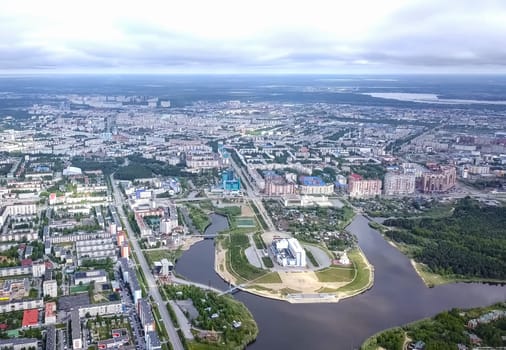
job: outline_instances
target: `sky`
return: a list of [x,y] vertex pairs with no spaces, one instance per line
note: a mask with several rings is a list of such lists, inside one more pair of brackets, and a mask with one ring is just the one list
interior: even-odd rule
[[186,0],[180,1],[122,0],[53,1],[49,0],[0,0],[0,73],[154,73],[207,74],[252,73],[313,74],[465,73],[506,73],[506,0],[290,0]]

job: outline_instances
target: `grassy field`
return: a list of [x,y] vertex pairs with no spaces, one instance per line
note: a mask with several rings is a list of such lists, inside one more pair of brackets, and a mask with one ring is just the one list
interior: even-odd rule
[[362,290],[368,286],[370,282],[372,271],[370,271],[366,262],[361,254],[358,250],[353,250],[348,253],[348,256],[351,262],[352,261],[355,268],[356,274],[352,282],[338,289],[339,292],[349,292]]
[[167,249],[162,249],[158,250],[145,250],[143,251],[144,255],[148,261],[148,262],[151,266],[155,261],[159,261],[165,258],[174,263],[175,259],[182,253],[179,251],[171,251]]
[[249,240],[247,235],[239,233],[229,234],[229,238],[224,240],[227,250],[227,269],[241,279],[249,281],[257,278],[265,274],[265,270],[256,267],[250,264],[245,254],[244,250],[249,247]]
[[255,243],[256,248],[259,249],[265,249],[267,248],[264,241],[263,240],[260,233],[256,233],[253,235],[253,239]]
[[319,267],[319,263],[318,262],[313,255],[311,251],[305,248],[304,249],[306,253],[307,258],[310,260],[311,264],[315,267]]
[[84,285],[71,286],[70,289],[70,293],[72,294],[77,293],[81,293],[88,292],[88,284],[82,284]]
[[329,267],[315,272],[317,277],[320,282],[351,282],[355,275],[355,269],[351,268]]
[[265,283],[282,283],[282,281],[278,273],[276,272],[271,272],[255,280],[254,283],[264,284]]
[[265,256],[261,258],[263,263],[266,268],[273,268],[274,266],[273,262],[271,258],[267,256]]

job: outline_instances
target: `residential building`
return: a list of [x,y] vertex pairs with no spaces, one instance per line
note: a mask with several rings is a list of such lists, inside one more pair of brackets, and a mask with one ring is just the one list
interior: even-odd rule
[[140,299],[139,302],[138,307],[138,311],[139,317],[145,333],[147,333],[151,331],[155,331],[155,322],[151,307],[148,302],[144,299]]
[[54,298],[58,296],[58,292],[57,281],[55,280],[47,280],[43,282],[43,295],[44,297],[47,296]]
[[299,180],[301,184],[299,188],[301,195],[330,195],[334,193],[334,184],[326,184],[320,177],[314,176],[300,176]]
[[99,316],[119,314],[122,313],[123,309],[121,301],[114,301],[116,302],[111,302],[96,304],[91,304],[82,306],[78,308],[78,313],[79,317],[84,317],[88,314],[92,316],[101,315]]
[[399,196],[413,194],[415,190],[415,174],[404,174],[400,173],[388,172],[385,176],[383,187],[383,191],[385,195],[392,196]]
[[265,187],[264,191],[266,195],[273,196],[281,196],[293,194],[295,193],[296,186],[295,183],[286,181],[283,177],[279,176],[279,177],[272,178],[265,181]]
[[76,285],[83,284],[87,284],[92,282],[99,283],[103,283],[107,282],[107,273],[103,270],[93,270],[89,271],[84,271],[76,272],[74,275],[74,284]]
[[362,175],[355,174],[351,174],[348,178],[348,192],[350,197],[369,197],[376,196],[381,194],[381,187],[382,183],[381,180],[375,179],[369,180],[363,179]]
[[149,350],[160,350],[161,348],[161,344],[157,334],[155,331],[149,331],[151,332],[147,332],[145,336],[146,344],[146,349]]
[[72,347],[74,350],[81,349],[83,348],[83,344],[81,332],[81,327],[80,318],[78,310],[73,310],[71,313],[71,331],[72,343]]
[[0,302],[0,313],[4,313],[7,312],[24,310],[31,309],[37,309],[42,308],[44,304],[43,299],[32,299],[30,300],[23,300],[7,302]]
[[45,324],[55,324],[56,322],[56,303],[54,302],[47,302],[45,305],[45,316],[44,320]]
[[421,185],[421,191],[425,193],[444,192],[448,191],[455,186],[456,180],[456,168],[452,166],[437,166],[433,171],[422,174]]
[[0,349],[19,350],[24,350],[32,348],[37,349],[38,345],[38,340],[35,338],[11,338],[7,339],[0,339]]

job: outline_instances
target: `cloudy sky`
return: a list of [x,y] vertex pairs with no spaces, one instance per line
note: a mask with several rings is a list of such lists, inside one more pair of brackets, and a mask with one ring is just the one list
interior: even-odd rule
[[148,0],[124,1],[102,0],[98,1],[0,0],[0,73],[46,72],[51,73],[81,72],[194,73],[478,73],[506,73],[506,0],[304,0],[212,0],[154,1]]

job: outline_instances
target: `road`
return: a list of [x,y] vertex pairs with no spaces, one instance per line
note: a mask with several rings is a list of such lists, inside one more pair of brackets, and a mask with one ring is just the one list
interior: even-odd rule
[[235,162],[233,158],[230,158],[230,163],[234,169],[235,173],[239,175],[241,179],[241,183],[245,190],[246,190],[247,196],[253,203],[257,207],[260,214],[262,216],[270,231],[276,232],[277,230],[272,221],[270,217],[266,211],[264,207],[261,199],[256,193],[250,184],[249,179],[248,181],[248,176],[242,167],[238,166]]
[[118,213],[123,220],[128,234],[128,238],[131,245],[136,254],[140,266],[144,274],[146,281],[149,293],[153,298],[157,305],[161,316],[171,344],[174,350],[183,350],[184,348],[179,337],[170,317],[164,302],[160,294],[156,283],[152,273],[146,260],[135,236],[135,234],[130,225],[126,215],[123,209],[124,200],[122,194],[114,180],[111,174],[111,183],[113,188],[115,201],[117,205]]

